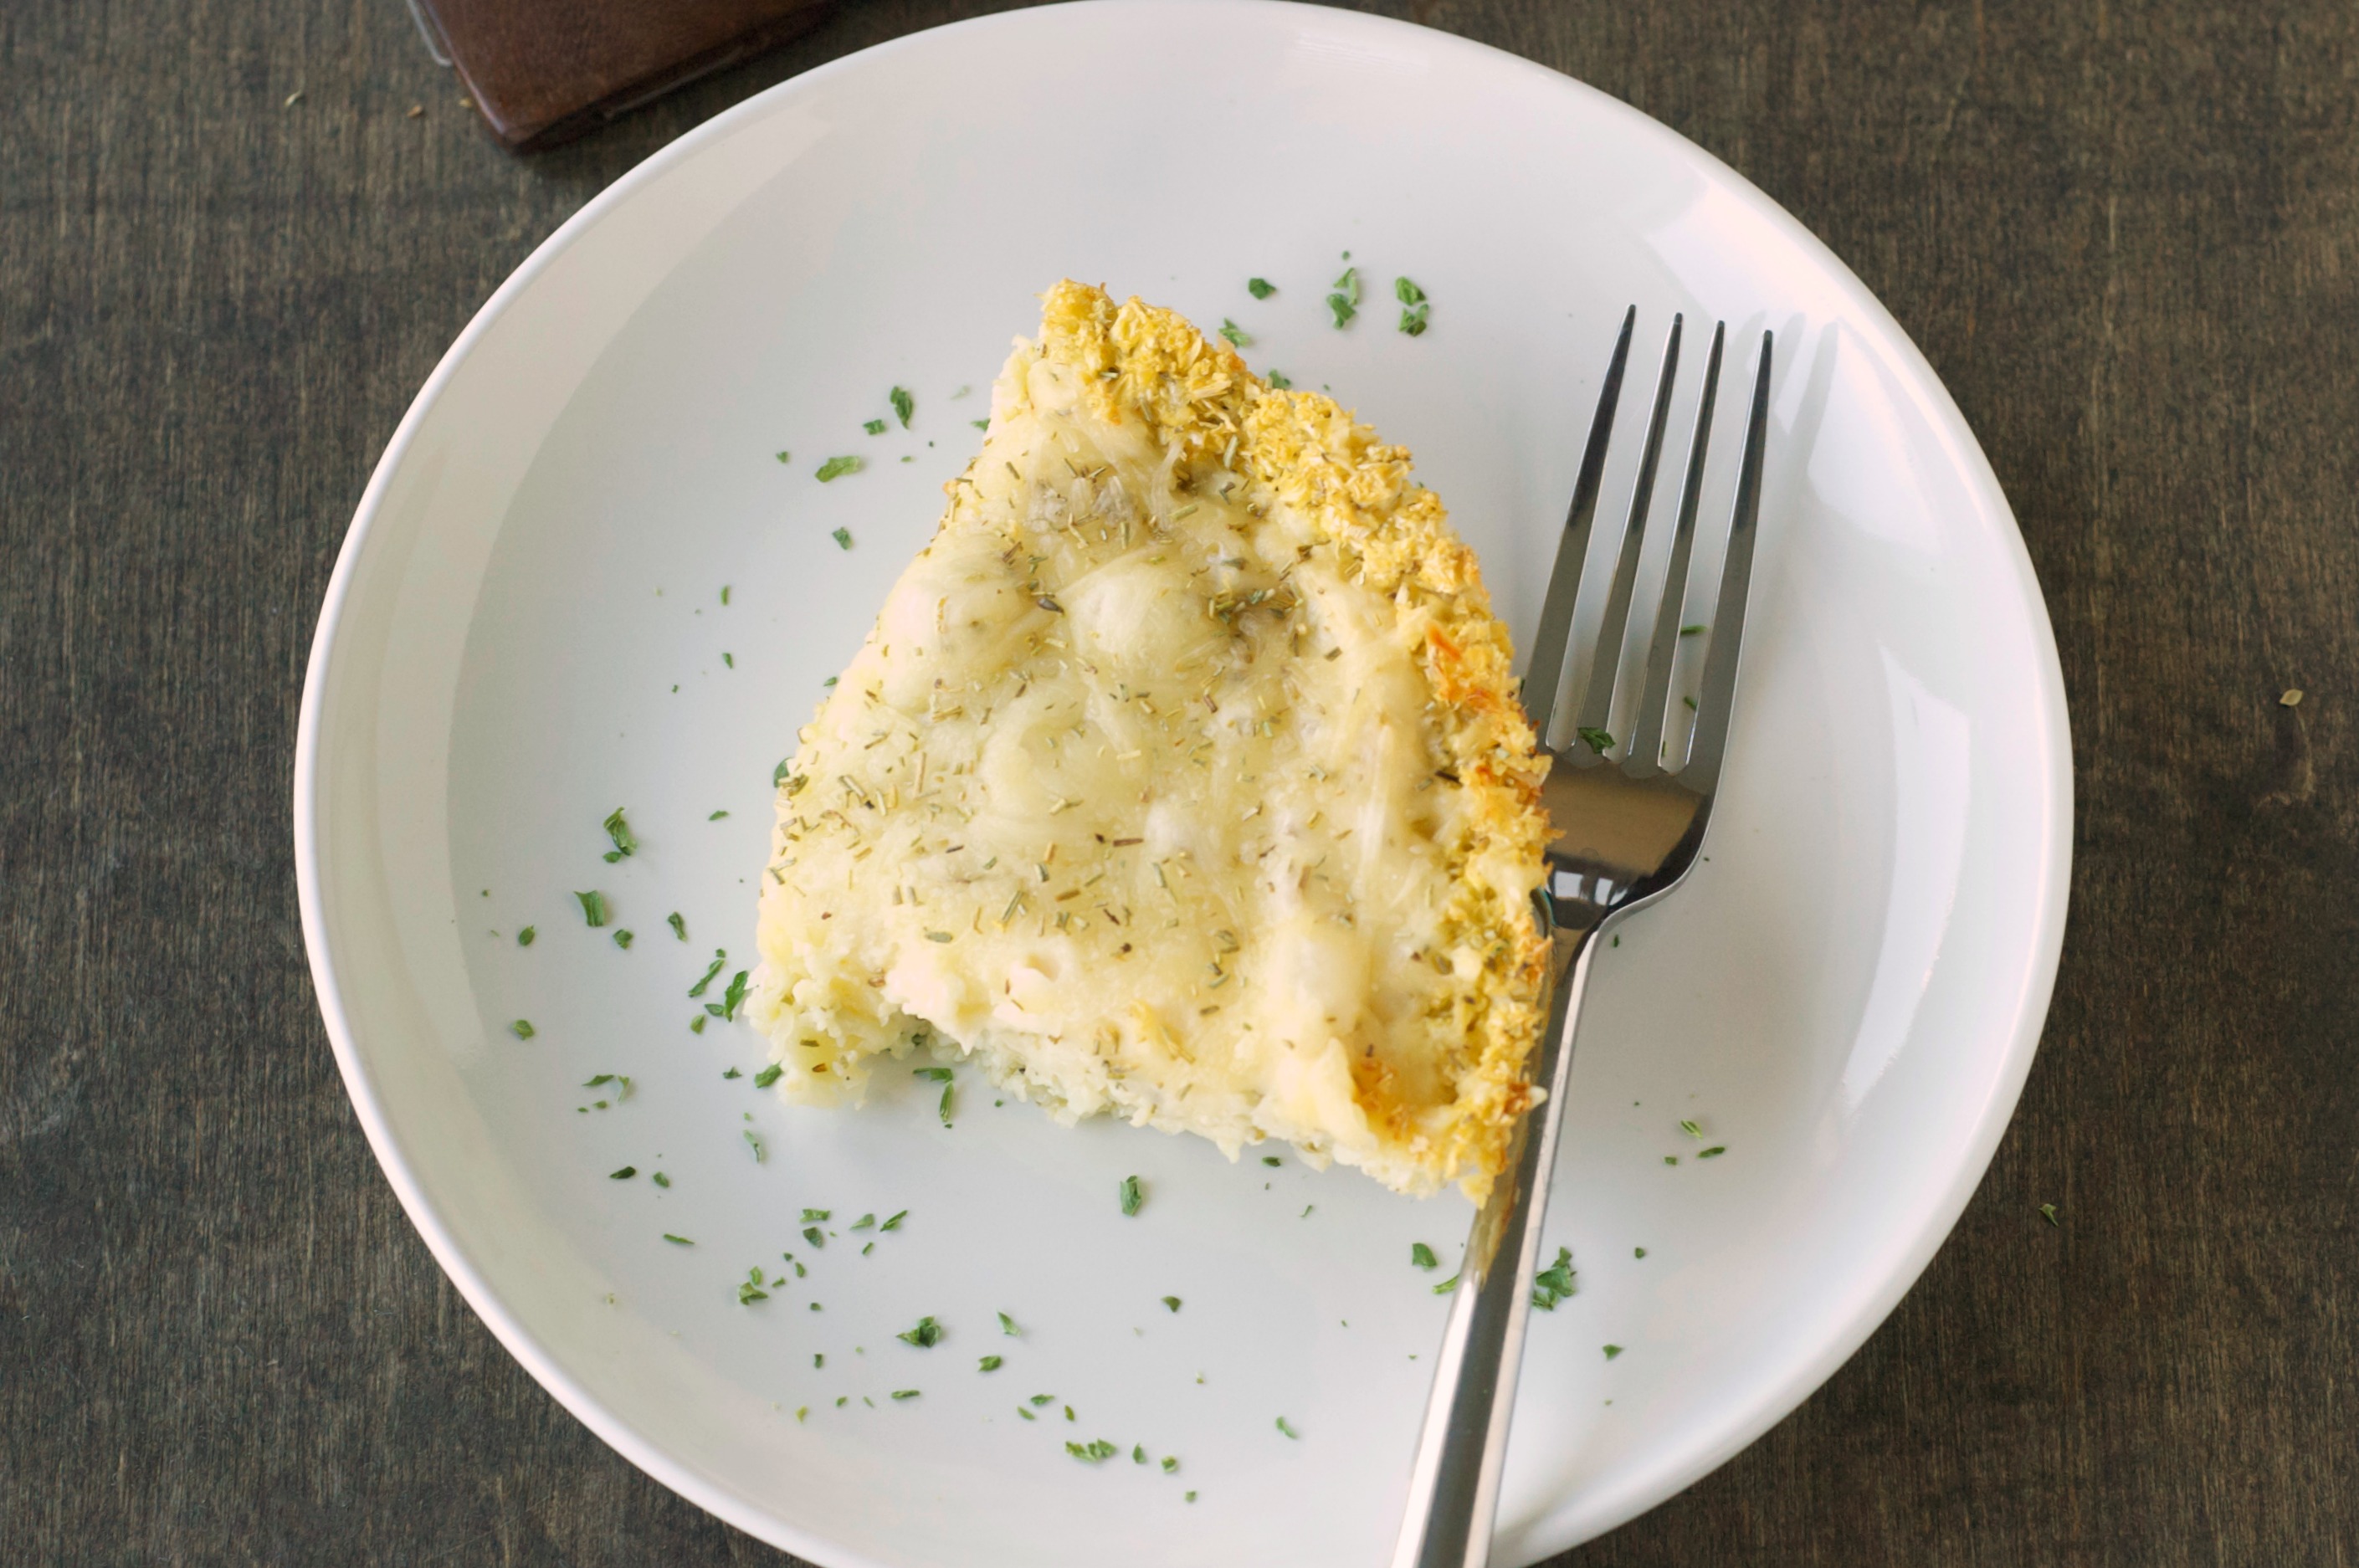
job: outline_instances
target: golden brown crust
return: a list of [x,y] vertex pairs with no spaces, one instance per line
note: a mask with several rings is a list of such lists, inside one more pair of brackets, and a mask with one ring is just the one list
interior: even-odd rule
[[1207,338],[1179,314],[1132,299],[1117,307],[1103,290],[1066,280],[1046,295],[1040,352],[1083,373],[1092,411],[1111,423],[1142,419],[1187,462],[1217,460],[1249,478],[1257,507],[1288,507],[1349,561],[1359,583],[1391,601],[1397,630],[1418,648],[1419,666],[1434,697],[1441,763],[1465,789],[1471,826],[1451,848],[1455,889],[1449,913],[1462,949],[1480,956],[1476,972],[1456,976],[1448,1020],[1434,1020],[1451,1038],[1456,1100],[1437,1131],[1430,1115],[1414,1129],[1384,1070],[1371,1063],[1354,1074],[1360,1104],[1371,1121],[1425,1180],[1455,1180],[1478,1201],[1504,1164],[1515,1121],[1532,1101],[1523,1070],[1539,1028],[1549,948],[1529,905],[1549,833],[1538,796],[1547,768],[1516,696],[1508,631],[1492,613],[1474,554],[1450,528],[1440,499],[1412,480],[1407,449],[1384,444],[1328,397],[1268,387],[1225,342]]

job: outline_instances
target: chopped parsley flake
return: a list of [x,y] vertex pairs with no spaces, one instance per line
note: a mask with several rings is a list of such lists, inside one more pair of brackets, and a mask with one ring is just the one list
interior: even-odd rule
[[613,934],[613,941],[619,949],[628,950],[635,939],[635,933],[627,929],[618,929]]
[[725,667],[734,669],[734,654],[724,650],[723,656]]
[[671,1244],[687,1247],[691,1247],[696,1245],[692,1239],[669,1233],[663,1233],[663,1239]]
[[1604,1357],[1609,1361],[1618,1356],[1623,1352],[1623,1347],[1617,1345],[1609,1344],[1603,1346]]
[[724,607],[728,606],[730,603],[731,587],[727,584],[723,584],[721,589],[719,597],[721,604]]
[[1398,329],[1404,335],[1420,336],[1427,327],[1430,303],[1423,290],[1407,277],[1397,277],[1395,282],[1395,296],[1403,307],[1397,323]]
[[772,1063],[763,1068],[754,1076],[753,1083],[756,1088],[766,1088],[777,1082],[783,1073],[783,1064]]
[[1043,1407],[1055,1401],[1054,1394],[1042,1394],[1029,1397],[1029,1403],[1036,1408]]
[[1278,1156],[1264,1156],[1261,1162],[1266,1166],[1274,1168],[1281,1166],[1282,1161]]
[[851,1224],[848,1228],[853,1231],[858,1231],[872,1228],[875,1224],[875,1217],[873,1213],[865,1214],[858,1220]]
[[1242,348],[1250,344],[1253,340],[1231,320],[1224,318],[1218,335],[1224,339],[1234,346]]
[[603,892],[593,890],[587,892],[578,892],[574,894],[582,908],[586,925],[592,929],[603,927],[607,922],[610,911]]
[[537,927],[527,925],[520,930],[516,936],[516,944],[521,947],[529,947],[537,938]]
[[668,1190],[671,1185],[670,1180],[664,1172],[656,1171],[651,1174],[651,1180],[656,1186]]
[[1182,1301],[1180,1298],[1171,1295],[1168,1295],[1160,1298],[1162,1302],[1170,1312],[1177,1313],[1181,1309]]
[[1700,1124],[1693,1119],[1682,1118],[1679,1124],[1682,1131],[1700,1141],[1703,1136]]
[[687,938],[684,918],[679,912],[675,911],[667,916],[667,922],[673,930],[678,940],[685,942]]
[[513,1033],[520,1040],[529,1040],[535,1037],[537,1030],[529,1020],[517,1018],[510,1026]]
[[610,1180],[622,1181],[634,1178],[637,1173],[635,1166],[627,1165],[610,1173]]
[[901,426],[905,430],[908,428],[914,409],[914,397],[907,388],[896,386],[890,389],[889,400]]
[[2060,1225],[2058,1206],[2051,1203],[2040,1204],[2038,1211],[2052,1227]]
[[817,1225],[810,1225],[804,1228],[800,1233],[806,1241],[815,1248],[824,1248],[824,1234]]
[[1084,1444],[1069,1441],[1065,1445],[1068,1453],[1082,1462],[1095,1464],[1114,1456],[1120,1451],[1112,1443],[1101,1439]]
[[947,931],[930,930],[925,932],[926,939],[931,942],[939,943],[946,943],[953,941],[953,933]]
[[1020,1406],[1016,1408],[1016,1412],[1020,1418],[1029,1421],[1038,1420],[1031,1411]]
[[[842,550],[848,551],[853,546],[853,540],[848,529],[839,527],[832,531],[832,536]],[[831,681],[826,684],[832,685],[834,681]]]
[[1125,1177],[1119,1186],[1119,1194],[1122,1212],[1125,1216],[1136,1216],[1144,1203],[1144,1191],[1140,1178],[1136,1175]]
[[1697,1158],[1701,1160],[1718,1157],[1726,1151],[1724,1146],[1716,1145],[1699,1151]]
[[776,460],[782,464],[789,463],[791,460],[791,454],[789,451],[781,450],[775,453]]
[[1276,287],[1264,278],[1257,277],[1248,278],[1246,286],[1249,292],[1257,299],[1266,299],[1277,292]]
[[1266,373],[1266,378],[1269,386],[1277,389],[1290,389],[1293,385],[1290,380],[1283,372],[1273,369]]
[[1532,1303],[1536,1309],[1552,1312],[1560,1301],[1575,1294],[1574,1278],[1570,1249],[1560,1246],[1552,1266],[1536,1275]]
[[603,821],[603,824],[614,847],[602,857],[610,865],[634,854],[638,846],[635,836],[625,822],[624,809],[619,807]]
[[730,817],[730,812],[726,809],[717,810],[709,815],[708,821],[718,821]]
[[922,1066],[912,1070],[914,1075],[939,1083],[947,1083],[953,1079],[953,1070],[944,1066]]
[[1607,730],[1594,726],[1580,726],[1577,731],[1578,737],[1582,743],[1590,746],[1594,753],[1601,756],[1614,746],[1614,738]]
[[738,1284],[737,1298],[740,1305],[749,1305],[756,1301],[769,1300],[769,1293],[750,1280]]
[[1160,1467],[1165,1474],[1176,1474],[1180,1463],[1176,1456],[1166,1455],[1160,1462]]
[[981,1372],[988,1373],[999,1369],[1004,1364],[1002,1356],[995,1354],[984,1356],[980,1358],[978,1366]]
[[953,1098],[955,1092],[955,1084],[944,1083],[938,1107],[939,1119],[945,1128],[952,1125]]
[[725,1019],[734,1019],[734,1014],[744,998],[749,975],[747,971],[740,970],[733,977],[724,993],[723,1009],[721,1015]]
[[889,1396],[896,1400],[904,1400],[919,1397],[920,1390],[913,1388],[896,1390]]
[[[816,476],[821,483],[827,483],[843,475],[858,472],[864,466],[863,460],[856,456],[844,455],[828,458],[816,471]],[[882,421],[876,421],[877,430],[882,431]]]
[[1276,1430],[1291,1440],[1299,1440],[1299,1434],[1291,1428],[1284,1417],[1281,1415],[1277,1418],[1275,1422]]
[[902,1342],[922,1348],[930,1348],[943,1338],[943,1330],[935,1318],[929,1315],[920,1318],[912,1328],[897,1335]]
[[864,430],[872,436],[885,434],[888,426],[884,419],[872,419],[863,422]]
[[1453,1292],[1460,1281],[1460,1275],[1454,1275],[1432,1287],[1433,1293],[1439,1295]]
[[1672,1155],[1665,1155],[1662,1161],[1669,1166],[1675,1166],[1680,1163],[1679,1157]]
[[1021,1332],[1010,1314],[1000,1311],[996,1315],[1005,1335],[1010,1337],[1019,1337]]
[[1193,1503],[1197,1498],[1198,1495],[1195,1490],[1189,1490],[1184,1495],[1184,1500],[1189,1503]]
[[1430,1270],[1438,1267],[1438,1257],[1429,1246],[1421,1242],[1414,1242],[1411,1248],[1411,1260],[1414,1267],[1421,1269]]
[[897,1213],[883,1222],[878,1227],[880,1231],[889,1232],[897,1228],[909,1211],[904,1210]]
[[826,1222],[832,1217],[832,1210],[807,1208],[801,1210],[800,1224],[815,1224]]
[[1634,1250],[1634,1258],[1642,1259],[1647,1257],[1647,1249],[1642,1247],[1636,1247]]
[[1707,630],[1707,626],[1703,624],[1692,624],[1680,626],[1679,633],[1679,637],[1685,637],[1699,635]]
[[756,1163],[766,1162],[766,1151],[764,1144],[756,1133],[750,1129],[745,1129],[742,1135],[748,1146]]
[[973,427],[980,430],[987,430],[989,423],[988,419],[981,419],[970,421]]

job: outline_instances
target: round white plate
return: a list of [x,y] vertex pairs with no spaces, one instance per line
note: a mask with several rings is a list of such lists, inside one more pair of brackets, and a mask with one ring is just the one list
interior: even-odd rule
[[[1847,270],[1757,191],[1660,125],[1549,71],[1440,34],[1349,14],[1276,5],[1139,3],[1022,11],[906,38],[785,82],[673,145],[585,208],[501,288],[440,365],[389,445],[348,536],[318,627],[297,753],[296,816],[304,925],[324,1016],[360,1119],[409,1214],[477,1312],[565,1406],[652,1475],[748,1531],[821,1564],[1372,1563],[1386,1555],[1445,1302],[1408,1260],[1413,1239],[1454,1261],[1469,1208],[1112,1124],[1066,1131],[962,1072],[949,1128],[930,1084],[894,1072],[864,1111],[791,1111],[752,1085],[759,1043],[686,995],[717,946],[746,964],[775,767],[936,517],[1011,336],[1033,329],[1038,290],[1068,274],[1242,328],[1253,361],[1333,392],[1418,459],[1483,559],[1503,613],[1527,634],[1613,330],[1636,300],[1646,365],[1672,310],[1730,322],[1734,357],[1711,493],[1723,497],[1758,331],[1775,329],[1780,354],[1744,698],[1708,863],[1597,964],[1547,1241],[1573,1248],[1580,1294],[1533,1324],[1499,1526],[1504,1561],[1532,1561],[1630,1518],[1716,1465],[1791,1409],[1859,1345],[1922,1269],[1981,1177],[2031,1060],[2060,944],[2068,855],[2069,747],[2057,659],[2025,550],[1973,438],[1919,354]],[[1321,302],[1350,251],[1368,305],[1343,332]],[[1394,330],[1396,275],[1430,295],[1430,332]],[[611,865],[601,821],[621,805],[642,847]],[[915,393],[914,418],[870,436],[895,385]],[[576,892],[607,896],[615,925],[586,929]],[[925,1314],[948,1331],[928,1350],[895,1338]],[[866,468],[822,485],[814,468],[842,453]],[[1115,1200],[1130,1173],[1149,1193],[1135,1219]],[[802,1240],[804,1208],[829,1210],[822,1247]],[[741,1305],[751,1269],[788,1281]],[[1701,1163],[1683,1117],[1727,1153]]]

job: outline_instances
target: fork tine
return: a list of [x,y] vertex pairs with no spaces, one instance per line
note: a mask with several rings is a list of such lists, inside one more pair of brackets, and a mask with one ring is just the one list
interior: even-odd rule
[[1668,335],[1639,468],[1594,648],[1588,689],[1578,711],[1576,733],[1606,728],[1620,668],[1620,655],[1673,392],[1684,317],[1675,314]]
[[1569,649],[1571,626],[1590,539],[1606,452],[1618,403],[1636,319],[1636,304],[1627,309],[1606,374],[1545,595],[1523,693],[1527,715],[1542,746],[1553,745],[1549,733]]
[[1667,706],[1680,635],[1680,619],[1685,601],[1695,522],[1697,517],[1723,353],[1725,323],[1716,323],[1699,402],[1671,550],[1666,570],[1661,598],[1652,629],[1642,694],[1631,735],[1625,747],[1625,769],[1639,778],[1662,770],[1658,754],[1667,726]]
[[1715,788],[1728,735],[1757,527],[1771,379],[1773,333],[1764,331],[1713,623],[1707,635],[1709,641],[1688,761],[1680,773],[1681,782],[1708,794]]

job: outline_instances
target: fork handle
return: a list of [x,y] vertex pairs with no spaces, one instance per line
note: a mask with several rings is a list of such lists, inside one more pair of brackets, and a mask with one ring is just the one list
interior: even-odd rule
[[1535,1113],[1523,1117],[1510,1145],[1509,1160],[1472,1226],[1425,1412],[1392,1568],[1484,1568],[1487,1564],[1546,1204],[1571,1074],[1571,1043],[1596,929],[1560,929],[1556,934],[1556,984],[1532,1078],[1548,1091]]

